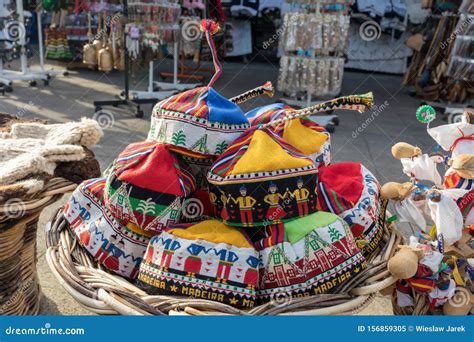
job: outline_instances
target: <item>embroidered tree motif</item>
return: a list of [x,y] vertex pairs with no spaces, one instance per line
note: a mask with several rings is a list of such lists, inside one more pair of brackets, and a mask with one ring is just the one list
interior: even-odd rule
[[186,136],[181,129],[180,131],[173,133],[171,141],[174,145],[182,145],[184,146],[186,142]]
[[333,241],[337,241],[341,239],[342,238],[342,234],[336,229],[332,227],[329,227],[329,234],[332,242]]
[[216,145],[216,147],[215,154],[221,155],[219,154],[221,154],[228,148],[228,144],[224,141]]
[[165,141],[166,137],[167,125],[169,124],[165,123],[167,124],[162,124],[160,128],[157,136],[157,140],[160,141]]
[[204,134],[193,146],[193,150],[194,148],[203,153],[207,153],[208,152],[207,147],[207,134]]
[[146,215],[149,214],[154,214],[155,209],[154,206],[155,204],[150,197],[145,201],[141,200],[138,205],[137,207],[137,211],[141,212],[143,214],[140,227],[141,226],[142,228],[144,224],[146,219]]
[[156,133],[156,127],[155,125],[151,125],[150,132],[149,131],[149,136],[154,138]]

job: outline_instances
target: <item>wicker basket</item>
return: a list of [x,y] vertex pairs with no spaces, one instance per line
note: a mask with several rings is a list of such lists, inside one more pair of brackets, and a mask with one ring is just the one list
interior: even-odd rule
[[294,298],[284,303],[270,302],[246,311],[237,309],[226,304],[200,299],[184,297],[157,295],[149,295],[126,279],[110,273],[95,261],[79,243],[69,228],[60,208],[56,213],[46,231],[47,247],[46,259],[53,273],[64,288],[82,305],[87,309],[98,314],[147,315],[168,315],[179,314],[202,315],[315,315],[354,314],[370,304],[379,291],[391,285],[396,281],[387,271],[387,261],[393,254],[397,246],[401,241],[401,237],[394,228],[393,224],[385,221],[386,201],[379,219],[383,222],[384,232],[380,247],[368,258],[368,267],[354,277],[340,288],[338,293],[317,295],[303,298]]
[[392,304],[394,315],[401,316],[405,316],[410,315],[414,316],[425,315],[429,314],[429,309],[430,303],[427,295],[421,295],[414,292],[413,293],[414,302],[415,306],[400,307],[397,303],[397,298],[395,292],[393,292],[391,300],[392,300]]
[[38,219],[43,209],[57,200],[65,193],[73,190],[77,185],[61,178],[55,178],[50,181],[42,193],[24,201],[13,199],[0,206],[0,315],[33,315],[39,313],[40,291],[36,268],[36,236]]

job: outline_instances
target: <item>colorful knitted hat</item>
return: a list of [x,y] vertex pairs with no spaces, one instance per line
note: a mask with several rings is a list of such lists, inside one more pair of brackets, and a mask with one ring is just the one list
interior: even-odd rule
[[[330,135],[324,128],[311,119],[306,117],[302,117],[290,121],[272,128],[274,132],[313,160],[318,165],[322,164],[327,165],[330,163]],[[270,122],[290,112],[295,110],[288,106],[281,103],[277,103],[257,108],[246,114],[252,126],[257,126],[266,122]]]
[[213,199],[216,211],[225,224],[247,227],[268,225],[307,215],[315,211],[316,201],[317,166],[307,157],[269,129],[253,127],[249,129],[236,140],[216,161],[209,171],[208,177],[210,194]]
[[353,234],[360,243],[364,245],[363,249],[365,253],[370,253],[377,248],[383,233],[382,226],[379,221],[379,200],[380,186],[373,174],[362,165],[358,163],[345,162],[333,164],[320,170],[317,190],[318,196],[318,209],[336,214],[345,220],[349,225]]
[[215,23],[209,20],[202,20],[201,27],[204,31],[211,50],[216,72],[207,86],[186,91],[164,100],[155,105],[152,116],[150,131],[148,135],[148,139],[173,145],[181,153],[201,156],[218,155],[228,147],[250,124],[237,104],[225,98],[215,91],[212,86],[221,74],[221,67],[212,38],[212,34],[216,33],[220,27]]
[[307,216],[284,223],[265,227],[264,232],[265,236],[257,242],[256,247],[259,252],[259,285],[257,291],[257,300],[264,302],[273,300],[280,301],[284,298],[299,297],[332,292],[340,288],[354,275],[366,267],[365,258],[361,253],[349,228],[345,221],[332,213],[318,212]]
[[170,224],[177,222],[181,216],[184,199],[195,190],[195,181],[189,169],[179,163],[175,155],[168,150],[170,146],[150,141],[130,144],[117,158],[107,179],[105,190],[105,202],[108,209],[122,225],[132,224],[146,231],[157,233]]
[[251,308],[254,304],[256,296],[256,288],[258,277],[258,255],[251,242],[245,233],[236,228],[227,226],[216,220],[207,220],[194,225],[190,224],[183,224],[172,226],[150,240],[144,261],[140,267],[139,282],[150,293],[185,296],[216,301],[244,308]]
[[64,215],[71,229],[77,237],[80,243],[98,262],[110,270],[120,275],[134,279],[138,273],[139,266],[145,253],[148,242],[151,236],[150,232],[143,231],[132,224],[122,225],[106,207],[104,201],[104,190],[106,181],[103,177],[83,182],[74,192],[64,208]]
[[246,116],[252,126],[259,126],[279,121],[292,114],[299,113],[303,113],[304,116],[285,122],[281,122],[272,127],[273,131],[292,145],[311,158],[317,164],[329,165],[330,161],[330,135],[325,129],[307,116],[337,109],[364,111],[367,108],[371,108],[373,101],[373,96],[371,92],[366,94],[346,96],[338,98],[315,105],[301,110],[296,110],[282,103],[278,103],[257,108],[247,113]]

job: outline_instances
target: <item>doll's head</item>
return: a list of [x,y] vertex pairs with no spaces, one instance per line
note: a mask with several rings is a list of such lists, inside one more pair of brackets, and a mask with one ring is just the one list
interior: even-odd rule
[[386,199],[396,200],[401,201],[408,197],[412,192],[416,190],[416,186],[410,182],[401,183],[393,182],[388,182],[382,186],[381,191],[381,196]]
[[391,151],[393,156],[398,160],[402,159],[403,158],[412,158],[421,155],[422,153],[421,149],[405,142],[399,142],[392,146]]

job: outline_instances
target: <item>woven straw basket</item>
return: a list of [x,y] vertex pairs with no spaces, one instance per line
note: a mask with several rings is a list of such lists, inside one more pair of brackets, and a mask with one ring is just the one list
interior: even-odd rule
[[73,190],[77,185],[61,178],[53,178],[48,184],[42,193],[26,200],[12,199],[0,205],[0,315],[34,315],[39,313],[40,290],[36,268],[36,236],[38,219],[43,209],[57,200],[65,193]]
[[414,316],[425,315],[429,315],[429,310],[430,302],[427,295],[420,295],[413,291],[413,295],[415,306],[402,307],[398,306],[396,294],[392,294],[392,304],[394,315],[401,316],[405,316],[410,315]]
[[386,202],[384,201],[379,219],[383,222],[384,232],[380,247],[368,258],[368,267],[350,280],[336,293],[324,294],[301,298],[292,298],[284,302],[270,302],[245,311],[217,302],[195,298],[159,295],[149,295],[126,279],[108,272],[86,252],[68,228],[60,208],[46,229],[47,247],[46,259],[53,273],[66,291],[88,310],[98,314],[145,315],[169,315],[178,314],[201,315],[316,315],[353,314],[361,310],[371,303],[377,293],[396,282],[387,269],[387,261],[393,254],[401,239],[392,223],[386,222],[385,217]]

